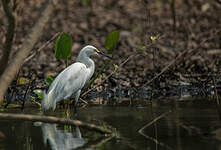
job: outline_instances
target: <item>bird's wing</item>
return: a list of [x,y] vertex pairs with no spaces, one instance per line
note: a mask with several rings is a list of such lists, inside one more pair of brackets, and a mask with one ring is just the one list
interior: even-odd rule
[[78,62],[71,65],[60,73],[53,82],[49,89],[48,93],[52,91],[54,92],[54,99],[55,97],[56,101],[60,101],[62,99],[70,97],[73,94],[79,90],[82,89],[88,79],[88,75],[90,72],[88,68],[83,64]]

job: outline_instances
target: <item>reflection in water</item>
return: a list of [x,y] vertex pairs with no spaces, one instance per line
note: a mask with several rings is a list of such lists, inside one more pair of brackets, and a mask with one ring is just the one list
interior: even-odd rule
[[[102,107],[89,107],[81,110],[78,117],[82,120],[88,122],[95,122],[99,121],[100,124],[106,124],[110,125],[116,129],[120,136],[116,139],[114,138],[102,143],[103,135],[85,130],[80,133],[79,129],[72,128],[72,130],[65,131],[61,128],[53,124],[43,124],[41,128],[36,124],[29,122],[0,120],[0,149],[11,150],[46,150],[45,146],[42,141],[42,136],[40,133],[42,129],[43,134],[44,144],[48,143],[47,149],[72,149],[83,150],[87,149],[112,150],[144,150],[151,149],[166,150],[170,149],[175,150],[221,150],[221,138],[220,122],[216,107],[213,103],[205,100],[199,101],[178,101],[177,105],[174,101],[162,100],[164,101],[152,102],[152,107]],[[137,132],[139,129],[148,124],[169,110],[173,111],[155,122],[156,125],[152,124],[144,129],[144,134],[151,138],[146,138]],[[24,110],[28,113],[35,113],[39,111],[32,108]],[[61,112],[53,112],[58,117],[62,116]]]
[[82,146],[86,143],[82,137],[81,134],[79,127],[76,127],[75,134],[75,136],[73,136],[73,134],[65,130],[61,130],[57,129],[56,124],[42,123],[41,130],[42,128],[43,137],[43,141],[46,146],[47,144],[47,140],[52,150],[64,150],[75,149]]

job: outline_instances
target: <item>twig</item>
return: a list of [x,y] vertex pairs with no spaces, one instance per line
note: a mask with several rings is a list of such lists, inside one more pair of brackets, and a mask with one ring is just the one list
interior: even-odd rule
[[31,101],[32,102],[39,106],[40,109],[41,107],[41,103],[38,102],[32,99],[30,99]]
[[61,34],[63,33],[59,32],[57,33],[49,40],[45,43],[39,48],[28,57],[25,59],[24,63],[28,62],[30,59],[31,59],[39,52],[45,47],[48,45],[56,38]]
[[82,96],[86,95],[87,94],[94,89],[95,89],[102,84],[114,74],[119,70],[119,68],[120,68],[132,58],[136,56],[137,55],[139,54],[135,54],[133,55],[132,55],[122,62],[119,66],[118,69],[116,69],[103,80],[98,84],[92,88],[82,94]]
[[81,98],[80,97],[80,101],[81,101],[86,104],[88,104],[88,102],[84,100]]
[[111,134],[114,132],[108,129],[104,129],[103,127],[88,123],[80,121],[81,120],[76,120],[60,118],[55,117],[51,116],[47,116],[33,115],[23,114],[5,113],[0,113],[0,117],[1,119],[10,120],[17,120],[30,121],[34,122],[37,121],[49,123],[56,123],[70,125],[81,126],[104,134]]
[[[194,134],[192,133],[199,135],[203,135],[200,128],[193,126],[186,125],[180,122],[179,121],[178,125],[187,131],[190,136]],[[196,132],[193,132],[194,131]]]
[[[176,61],[177,63],[177,60],[181,59],[184,55],[188,53],[190,54],[198,49],[202,47],[203,44],[207,41],[212,39],[213,38],[215,37],[211,37],[209,38],[208,38],[204,40],[200,43],[198,47],[191,49],[187,49],[182,52],[174,59],[166,66],[162,69],[162,71],[155,76],[150,80],[143,85],[143,86],[147,86],[148,85],[161,75],[166,71],[167,71],[169,67],[171,67]],[[213,34],[216,34],[220,32],[220,30],[218,30]]]
[[170,3],[171,15],[172,15],[173,23],[173,32],[174,36],[173,34],[174,40],[174,46],[176,46],[176,31],[177,33],[176,24],[176,13],[175,4],[175,0],[172,0],[168,3]]
[[141,128],[138,132],[143,135],[143,133],[144,135],[143,130],[155,122],[164,117],[173,111],[169,110],[169,111],[164,113],[157,117],[147,124]]
[[213,77],[213,81],[215,93],[217,106],[217,110],[219,115],[219,119],[221,120],[221,108],[220,105],[221,107],[219,97],[216,84],[215,79],[215,77]]
[[116,136],[110,135],[112,136],[103,137],[97,141],[90,143],[88,143],[85,145],[76,149],[77,150],[93,149],[97,149],[97,148],[110,140]]
[[156,122],[160,119],[164,118],[165,116],[172,112],[170,109],[169,111],[162,114],[154,119],[150,122],[144,126],[138,131],[139,133],[140,134],[146,138],[153,141],[157,144],[162,146],[163,147],[167,148],[168,149],[172,149],[172,148],[165,144],[161,142],[160,142],[156,139],[147,135],[143,132],[144,129]]
[[25,109],[24,108],[26,97],[27,94],[29,89],[30,89],[31,84],[33,81],[34,80],[30,81],[32,78],[33,73],[31,73],[29,82],[26,88],[25,93],[23,99],[21,110]]
[[161,142],[156,139],[145,134],[140,134],[142,135],[146,138],[152,141],[161,146],[166,148],[167,149],[171,149],[169,150],[173,149],[169,146]]

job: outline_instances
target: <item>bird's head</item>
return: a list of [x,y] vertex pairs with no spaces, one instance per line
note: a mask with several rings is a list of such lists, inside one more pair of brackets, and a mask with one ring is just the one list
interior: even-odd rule
[[86,46],[82,49],[80,53],[85,53],[87,57],[88,56],[89,57],[95,55],[101,55],[106,57],[111,58],[109,55],[105,54],[93,46],[89,45]]

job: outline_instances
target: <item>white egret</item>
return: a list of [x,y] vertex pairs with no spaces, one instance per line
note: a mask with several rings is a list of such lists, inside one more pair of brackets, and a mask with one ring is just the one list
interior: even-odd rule
[[73,97],[75,98],[75,106],[74,108],[76,113],[76,108],[77,104],[81,91],[84,86],[90,79],[94,73],[95,67],[94,61],[90,58],[90,56],[95,55],[102,55],[107,57],[111,57],[103,53],[93,46],[89,45],[83,48],[79,53],[76,62],[65,69],[56,77],[50,86],[47,92],[47,94],[44,90],[43,98],[41,106],[44,111],[51,109],[55,110],[56,106],[56,102]]

